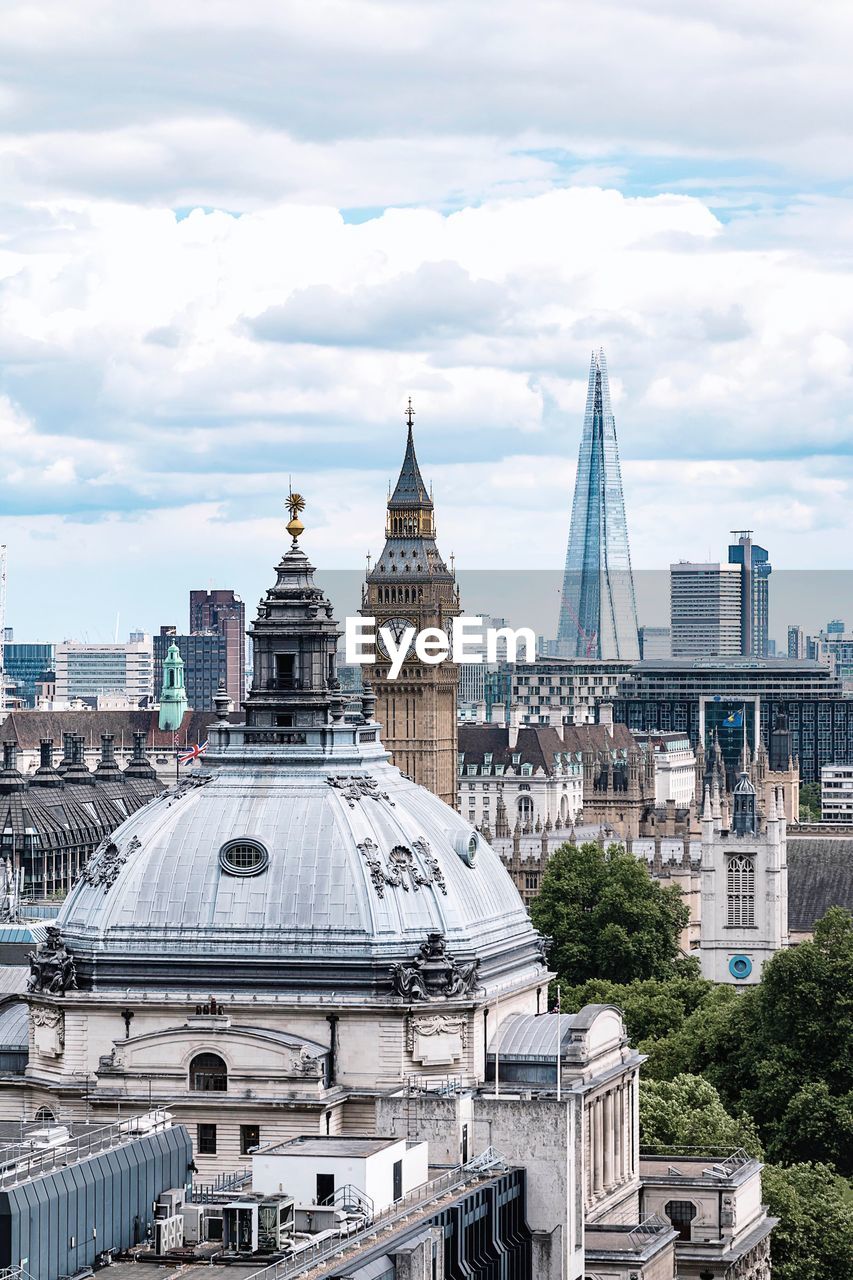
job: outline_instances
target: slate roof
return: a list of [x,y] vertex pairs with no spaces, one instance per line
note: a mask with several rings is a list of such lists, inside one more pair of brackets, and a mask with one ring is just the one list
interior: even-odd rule
[[791,836],[790,829],[787,841],[788,874],[789,929],[799,932],[811,931],[830,906],[842,906],[853,912],[853,837],[803,837]]
[[431,507],[432,503],[420,472],[415,452],[412,425],[408,429],[407,444],[403,462],[396,486],[388,505],[390,509],[418,506]]
[[[134,731],[146,734],[146,745],[149,749],[172,748],[172,732],[159,730],[157,710],[104,710],[46,711],[26,710],[11,712],[0,727],[0,737],[5,741],[15,741],[20,751],[38,751],[41,738],[52,738],[56,747],[61,749],[64,733],[72,733],[84,737],[86,750],[99,749],[101,735],[112,734],[116,748],[132,748]],[[214,710],[199,711],[187,710],[178,731],[180,745],[192,745],[206,738],[208,726],[220,719]],[[235,723],[243,718],[241,713],[232,713],[228,718]]]
[[[494,724],[461,724],[458,729],[458,752],[464,756],[463,769],[470,764],[482,765],[485,754],[492,754],[492,765],[503,765],[507,773],[523,764],[531,764],[534,774],[539,767],[547,774],[553,770],[555,754],[567,754],[576,759],[585,751],[618,751],[627,752],[636,747],[636,743],[629,729],[624,724],[614,724],[612,735],[604,725],[564,726],[562,739],[556,728],[545,726],[520,726],[515,747],[509,746],[509,728]],[[519,766],[513,766],[512,757],[519,754],[521,758]]]

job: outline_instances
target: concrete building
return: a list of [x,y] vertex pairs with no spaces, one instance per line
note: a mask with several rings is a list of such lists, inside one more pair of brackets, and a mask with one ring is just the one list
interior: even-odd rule
[[741,580],[741,654],[748,656],[761,657],[770,656],[769,623],[769,579],[772,571],[767,550],[753,542],[751,530],[732,530],[732,537],[738,541],[730,544],[728,550],[728,562],[739,567]]
[[124,644],[88,644],[65,642],[56,646],[55,695],[57,702],[68,703],[76,699],[95,699],[106,694],[126,698],[129,705],[141,707],[152,703],[154,691],[153,652],[151,638],[147,636],[140,640],[131,640]]
[[[221,636],[224,642],[226,692],[234,707],[240,708],[245,698],[246,682],[246,632],[245,605],[240,596],[230,589],[194,590],[190,592],[190,633],[194,636]],[[195,656],[210,656],[202,645],[201,654],[197,650]],[[207,705],[197,705],[196,710],[209,709]],[[217,686],[222,672],[217,673]],[[196,697],[201,690],[196,689]]]
[[695,798],[696,776],[696,757],[686,733],[663,732],[655,734],[636,733],[634,737],[644,753],[651,753],[654,764],[655,805],[665,807],[668,802],[674,802],[677,809],[686,809]]
[[721,656],[733,656],[742,654],[742,598],[741,565],[725,563],[694,563],[683,561],[670,566],[671,651],[673,658]]
[[787,658],[800,660],[806,658],[806,637],[803,627],[796,625],[789,625],[787,631]]
[[[496,853],[470,822],[388,762],[368,682],[358,703],[339,689],[334,668],[339,628],[298,540],[304,529],[295,514],[288,527],[294,541],[280,561],[251,630],[254,678],[241,723],[222,716],[209,729],[210,747],[197,774],[128,818],[90,861],[30,962],[28,1059],[24,1074],[0,1078],[4,1115],[26,1121],[38,1113],[109,1120],[164,1100],[193,1139],[198,1182],[238,1189],[239,1170],[253,1150],[303,1137],[426,1143],[445,1201],[426,1191],[433,1207],[421,1224],[471,1252],[498,1237],[519,1250],[507,1280],[581,1280],[606,1237],[644,1280],[673,1280],[676,1268],[675,1227],[668,1220],[641,1223],[637,1091],[640,1055],[630,1046],[620,1014],[609,1006],[589,1006],[563,1018],[547,1014],[549,972],[540,939]],[[773,1225],[759,1208],[755,1234],[742,1240],[734,1261],[760,1280],[769,1274],[753,1254]],[[385,1240],[360,1233],[366,1277],[412,1275],[381,1262]],[[230,1191],[222,1230],[260,1227],[260,1204],[243,1206]],[[605,795],[618,769],[633,795],[637,760],[609,755]],[[338,1229],[315,1258],[358,1276],[350,1262],[330,1264],[343,1243]],[[418,1262],[430,1277],[434,1255],[426,1241]],[[296,1258],[277,1273],[282,1279],[305,1270]],[[286,1204],[267,1205],[279,1231]],[[593,752],[585,752],[584,770],[595,773]]]
[[853,824],[853,764],[846,765],[824,765],[821,770],[821,817],[823,822],[835,824]]
[[155,689],[160,689],[163,681],[163,665],[171,645],[176,645],[184,664],[185,685],[188,705],[192,710],[212,712],[220,680],[224,679],[228,686],[228,649],[226,635],[219,631],[185,635],[177,633],[174,626],[162,626],[158,635],[153,638],[154,672]]
[[672,636],[670,627],[654,626],[641,626],[638,631],[639,639],[640,659],[668,658],[672,656]]
[[519,722],[527,725],[580,724],[595,724],[598,719],[598,704],[611,701],[617,696],[622,678],[632,671],[635,665],[630,661],[550,658],[531,663],[517,663],[509,670],[510,704],[518,707]]

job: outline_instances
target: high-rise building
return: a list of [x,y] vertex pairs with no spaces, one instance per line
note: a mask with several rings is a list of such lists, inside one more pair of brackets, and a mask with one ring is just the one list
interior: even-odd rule
[[743,655],[761,657],[769,656],[769,578],[772,571],[767,550],[752,542],[752,530],[732,531],[732,536],[737,538],[737,542],[729,545],[728,552],[729,563],[739,566],[741,575],[741,651]]
[[833,619],[827,624],[826,631],[828,635],[844,635],[846,628],[845,622],[840,619]]
[[7,694],[29,707],[35,706],[36,685],[46,673],[53,670],[55,659],[55,646],[51,643],[20,643],[6,641],[4,649],[4,669],[7,680]]
[[125,699],[130,705],[140,705],[153,698],[153,655],[151,637],[147,636],[141,641],[130,641],[125,644],[87,644],[67,642],[56,646],[56,700],[61,703],[73,700],[115,696]]
[[669,658],[672,654],[672,642],[671,631],[670,627],[648,626],[641,626],[638,633],[641,659]]
[[670,565],[671,657],[735,656],[742,654],[742,597],[741,566],[734,564],[682,562]]
[[611,406],[605,353],[602,349],[592,354],[586,409],[580,447],[557,638],[561,654],[567,657],[637,659],[639,655],[637,616],[615,424]]
[[226,637],[218,631],[187,635],[177,634],[175,626],[162,626],[153,641],[155,670],[154,675],[154,687],[160,690],[163,682],[164,662],[171,644],[176,645],[184,664],[185,687],[188,706],[195,711],[212,711],[220,679],[225,679],[227,689],[227,658]]
[[225,637],[226,653],[226,691],[235,707],[239,707],[245,699],[246,641],[245,606],[240,596],[230,589],[194,590],[190,592],[190,630],[191,634],[218,633]]
[[[362,613],[375,618],[377,631],[386,626],[399,640],[407,627],[449,629],[460,610],[458,590],[453,571],[447,567],[437,548],[433,503],[424,483],[415,456],[411,402],[406,414],[408,425],[407,445],[400,475],[387,507],[385,546],[374,567],[367,574]],[[390,679],[390,661],[378,639],[376,665],[364,670],[375,686],[377,719],[383,726],[383,740],[400,770],[453,806],[456,798],[457,716],[458,667],[448,660],[434,665],[413,661],[405,665],[397,679]]]

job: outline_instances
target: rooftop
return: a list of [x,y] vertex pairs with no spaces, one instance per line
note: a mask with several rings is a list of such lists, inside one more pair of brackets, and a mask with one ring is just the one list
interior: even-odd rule
[[265,1156],[273,1154],[278,1155],[316,1157],[340,1157],[365,1158],[398,1144],[403,1139],[390,1137],[324,1136],[305,1135],[263,1148],[257,1153]]

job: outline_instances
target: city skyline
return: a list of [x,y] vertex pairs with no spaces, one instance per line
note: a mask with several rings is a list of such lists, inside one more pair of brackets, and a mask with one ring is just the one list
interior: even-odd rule
[[[240,579],[260,549],[276,549],[289,476],[312,498],[312,547],[326,566],[359,568],[381,549],[383,500],[401,448],[400,410],[413,395],[422,470],[442,500],[441,543],[472,569],[562,565],[591,345],[608,349],[635,572],[664,567],[672,554],[702,560],[723,529],[755,527],[780,568],[842,567],[853,535],[850,397],[853,317],[843,136],[850,93],[836,15],[752,4],[702,17],[709,40],[697,40],[692,18],[673,5],[615,6],[625,42],[611,44],[608,13],[586,14],[583,49],[571,20],[540,4],[523,18],[512,4],[445,6],[385,16],[377,42],[352,18],[331,25],[271,8],[260,23],[190,3],[176,13],[154,4],[122,23],[45,2],[9,8],[5,35],[14,126],[0,112],[0,157],[7,166],[0,220],[0,454],[6,478],[0,514],[9,553],[9,618],[27,639],[51,633],[56,616],[70,633],[112,634],[116,615],[152,627],[175,613],[186,585],[226,581],[256,599],[261,581]],[[791,76],[817,86],[808,108],[789,120]],[[443,95],[457,80],[457,25],[466,29],[465,97]],[[58,34],[56,49],[33,38],[36,13]],[[213,75],[176,76],[174,54]],[[662,503],[670,555],[660,554]],[[84,118],[75,107],[83,85],[90,105]],[[316,94],[331,76],[340,92]],[[155,78],[157,95],[133,91]],[[536,62],[536,94],[524,68]]]

